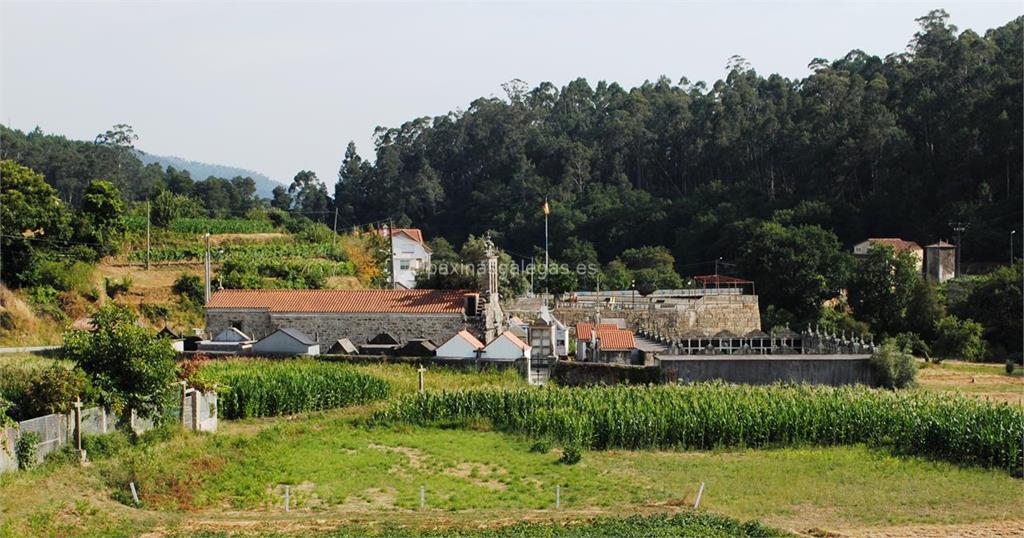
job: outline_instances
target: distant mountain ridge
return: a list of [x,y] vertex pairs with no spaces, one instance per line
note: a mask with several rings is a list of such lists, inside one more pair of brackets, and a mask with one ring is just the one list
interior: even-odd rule
[[251,170],[224,165],[199,162],[173,156],[164,156],[137,151],[137,156],[145,165],[156,163],[165,168],[171,166],[179,170],[187,170],[195,182],[205,180],[209,175],[229,179],[237,176],[250,177],[255,181],[257,195],[266,198],[271,198],[274,187],[287,184],[274,180],[263,174]]

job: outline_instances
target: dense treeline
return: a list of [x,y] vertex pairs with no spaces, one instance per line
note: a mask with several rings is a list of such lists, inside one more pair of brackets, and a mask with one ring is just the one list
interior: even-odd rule
[[964,261],[1002,261],[1008,257],[1007,233],[1021,222],[1021,126],[1022,18],[981,35],[949,25],[945,12],[935,10],[922,18],[907,52],[879,58],[856,50],[835,61],[812,60],[812,74],[802,80],[760,75],[740,58],[732,58],[728,76],[711,85],[664,78],[628,90],[616,84],[578,79],[561,88],[545,82],[533,88],[518,80],[505,85],[507,99],[479,98],[464,110],[376,131],[376,163],[363,161],[350,143],[340,170],[335,197],[346,221],[362,222],[395,216],[455,243],[489,229],[499,232],[499,242],[512,251],[528,253],[543,240],[542,201],[550,197],[552,254],[563,259],[574,238],[591,245],[604,263],[631,247],[660,244],[670,248],[682,273],[706,272],[707,268],[688,264],[737,256],[749,231],[738,224],[748,219],[764,219],[809,200],[819,203],[798,222],[831,230],[846,247],[869,236],[899,236],[926,244],[952,235],[950,220],[970,222],[964,238]]

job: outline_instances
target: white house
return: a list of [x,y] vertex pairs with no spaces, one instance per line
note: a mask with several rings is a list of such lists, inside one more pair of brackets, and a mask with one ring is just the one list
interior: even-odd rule
[[395,286],[408,289],[415,288],[415,276],[418,270],[425,269],[430,265],[431,251],[424,241],[421,230],[416,228],[396,228],[391,231],[393,273],[395,277]]
[[320,355],[320,347],[318,343],[297,329],[287,328],[281,328],[252,345],[252,350],[255,354],[266,355]]
[[916,242],[904,240],[900,238],[870,238],[853,246],[853,252],[855,256],[866,256],[872,246],[879,245],[889,246],[896,252],[908,252],[915,259],[915,266],[918,272],[922,272],[924,259],[924,250]]
[[442,358],[454,358],[473,359],[477,358],[479,352],[484,349],[484,345],[474,336],[466,330],[462,330],[436,349],[436,356]]
[[505,331],[486,345],[483,351],[482,358],[493,360],[514,360],[525,359],[529,360],[531,356],[531,347],[510,331]]

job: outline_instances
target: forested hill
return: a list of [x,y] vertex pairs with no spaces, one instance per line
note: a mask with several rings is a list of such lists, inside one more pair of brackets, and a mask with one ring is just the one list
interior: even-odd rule
[[256,188],[256,194],[263,198],[271,198],[273,189],[283,184],[255,171],[230,166],[193,161],[173,156],[163,156],[139,151],[135,154],[144,165],[156,163],[165,168],[171,166],[178,170],[188,171],[192,178],[206,178],[211,176],[224,178],[243,177],[249,177],[254,180]]
[[919,19],[920,29],[910,40],[907,51],[879,57],[855,50],[836,60],[811,59],[812,74],[801,80],[761,74],[741,58],[732,58],[727,78],[708,84],[663,78],[627,90],[616,83],[576,80],[561,88],[545,82],[532,88],[518,80],[505,85],[506,98],[478,98],[463,111],[414,119],[396,128],[378,128],[375,164],[362,160],[351,143],[340,170],[336,196],[345,221],[362,223],[394,215],[423,228],[428,236],[444,236],[456,243],[469,233],[496,230],[500,244],[514,252],[529,253],[543,242],[542,200],[551,198],[551,254],[570,261],[596,255],[604,262],[631,246],[656,244],[670,247],[679,266],[736,255],[757,223],[771,221],[790,226],[816,224],[835,233],[846,247],[868,236],[899,236],[925,244],[953,237],[950,221],[965,221],[964,260],[1006,260],[1010,232],[1022,222],[1022,18],[982,34],[949,26],[945,12],[934,11]]

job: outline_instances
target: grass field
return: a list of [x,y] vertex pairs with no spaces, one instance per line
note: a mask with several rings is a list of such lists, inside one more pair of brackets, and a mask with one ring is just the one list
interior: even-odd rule
[[[615,521],[579,528],[595,517],[689,513],[700,482],[706,483],[700,513],[710,512],[803,534],[949,535],[953,534],[1016,535],[1024,531],[1024,482],[1003,472],[906,457],[861,446],[762,450],[674,451],[587,451],[577,465],[560,464],[558,449],[538,450],[531,439],[492,431],[485,423],[458,429],[407,426],[368,427],[366,417],[385,403],[296,416],[223,421],[217,435],[180,434],[161,444],[133,448],[83,468],[57,462],[29,472],[0,475],[0,536],[154,535],[313,534],[344,536],[378,533],[486,535],[506,525],[532,521],[509,535],[527,536],[615,529]],[[471,373],[429,368],[425,376],[428,390],[480,387],[521,387],[523,382],[512,372]],[[412,366],[372,364],[353,367],[391,383],[392,397],[417,391],[416,371]],[[670,535],[708,535],[656,519],[652,525]],[[130,499],[127,482],[138,485],[144,506],[134,509],[114,499]],[[284,485],[290,486],[292,511],[283,513]],[[554,510],[555,486],[561,486],[561,509]],[[419,486],[425,487],[426,509],[419,510]],[[47,359],[21,357],[39,367]]]

